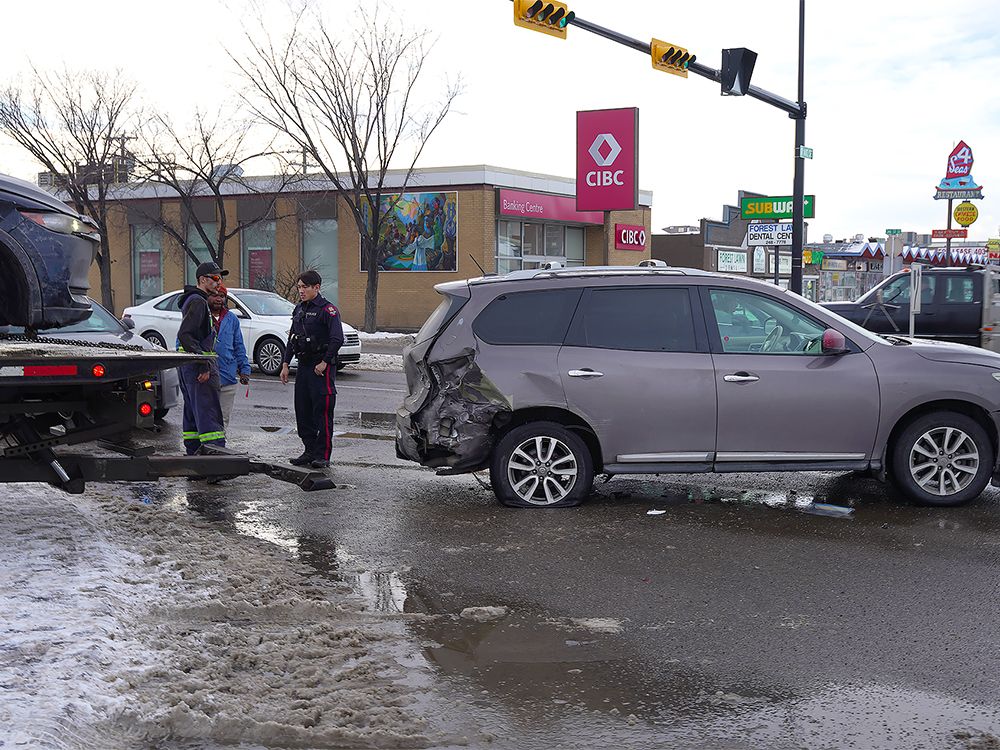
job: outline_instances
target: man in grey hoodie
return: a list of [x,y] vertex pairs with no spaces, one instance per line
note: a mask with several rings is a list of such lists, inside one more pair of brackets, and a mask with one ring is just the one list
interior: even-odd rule
[[[220,377],[217,362],[213,360],[208,363],[187,364],[179,368],[180,384],[184,399],[183,426],[183,441],[187,455],[194,455],[200,452],[201,446],[211,444],[225,447],[224,419],[220,401]],[[214,356],[216,333],[208,303],[208,296],[215,292],[228,272],[213,262],[199,264],[196,273],[197,286],[186,285],[180,299],[182,319],[177,338],[180,351]]]

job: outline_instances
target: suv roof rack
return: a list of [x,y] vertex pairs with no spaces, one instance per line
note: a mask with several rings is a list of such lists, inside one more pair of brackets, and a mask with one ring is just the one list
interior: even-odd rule
[[700,275],[704,273],[696,269],[671,267],[664,264],[653,266],[583,266],[555,268],[543,268],[516,271],[500,276],[481,277],[469,283],[486,283],[547,278],[569,278],[593,276],[624,276],[663,275],[673,276],[694,275]]

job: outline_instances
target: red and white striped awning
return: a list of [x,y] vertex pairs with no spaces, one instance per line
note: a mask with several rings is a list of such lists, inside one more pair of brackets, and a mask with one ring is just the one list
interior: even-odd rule
[[911,262],[915,261],[929,263],[935,265],[954,265],[985,264],[987,260],[986,247],[966,247],[954,249],[948,254],[944,248],[925,247],[905,245],[900,254],[904,262]]

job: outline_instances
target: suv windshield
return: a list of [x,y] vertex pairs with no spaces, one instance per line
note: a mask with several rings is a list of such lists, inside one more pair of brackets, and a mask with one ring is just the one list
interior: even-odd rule
[[266,316],[290,316],[294,309],[295,305],[287,300],[274,293],[266,292],[243,292],[238,294],[238,300],[255,315]]
[[[83,333],[109,333],[117,335],[122,334],[125,330],[119,321],[104,308],[90,299],[92,312],[89,318],[71,325],[59,328],[42,330],[37,332],[41,335],[53,335]],[[24,328],[19,326],[7,326],[0,328],[0,331],[13,334],[24,334]]]

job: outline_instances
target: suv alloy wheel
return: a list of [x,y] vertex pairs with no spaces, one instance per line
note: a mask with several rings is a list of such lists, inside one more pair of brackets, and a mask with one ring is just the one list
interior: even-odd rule
[[994,463],[994,449],[986,432],[980,424],[966,415],[947,411],[937,411],[918,418],[903,431],[893,448],[892,459],[893,476],[898,487],[910,499],[920,504],[936,506],[950,506],[959,505],[979,496],[988,484]]
[[567,507],[577,505],[590,493],[594,474],[593,462],[589,449],[580,437],[565,427],[553,422],[533,422],[516,428],[505,434],[493,451],[490,468],[491,483],[495,493],[503,504],[514,507]]

